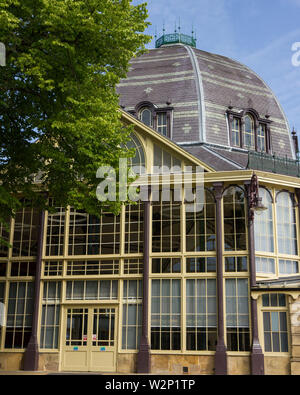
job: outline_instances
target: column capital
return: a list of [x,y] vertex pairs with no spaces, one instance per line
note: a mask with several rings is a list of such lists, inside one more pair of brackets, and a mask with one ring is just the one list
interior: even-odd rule
[[215,197],[216,200],[220,200],[222,198],[223,190],[224,183],[222,182],[215,182],[217,183],[213,183],[213,189]]

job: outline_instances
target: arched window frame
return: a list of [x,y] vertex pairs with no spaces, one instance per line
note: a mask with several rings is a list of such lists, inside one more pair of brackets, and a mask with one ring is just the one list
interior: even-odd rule
[[[246,191],[241,186],[233,184],[226,187],[223,192],[222,197],[223,217],[224,225],[223,246],[224,253],[227,253],[232,254],[236,252],[247,251],[248,247],[247,225],[247,219],[246,198]],[[244,209],[245,233],[245,249],[237,248],[236,244],[237,240],[235,235],[235,248],[233,249],[227,249],[225,245],[225,223],[224,202],[224,197],[227,191],[232,188],[239,189],[243,193],[244,197]]]
[[282,189],[284,190],[277,191],[275,197],[275,203],[276,227],[277,247],[277,251],[278,255],[285,255],[290,256],[288,255],[294,256],[292,255],[294,254],[289,254],[280,252],[279,247],[278,226],[279,223],[278,218],[277,203],[278,205],[278,197],[284,193],[289,195],[290,200],[292,208],[294,209],[293,215],[295,216],[295,226],[296,252],[294,255],[295,256],[299,255],[298,254],[299,249],[297,225],[297,221],[296,204],[295,195],[291,192],[288,190]]
[[[229,133],[230,145],[233,147],[245,149],[249,150],[253,150],[270,154],[272,153],[271,140],[271,133],[270,126],[272,122],[269,118],[269,115],[266,115],[265,118],[261,118],[256,110],[249,108],[243,110],[239,112],[233,111],[233,107],[230,106],[227,111],[228,122],[229,128]],[[254,144],[252,148],[245,146],[245,125],[246,117],[250,117],[253,121],[254,140]],[[260,139],[259,132],[262,126],[265,132],[264,140],[265,150],[260,150],[259,137]],[[237,126],[239,129],[239,136],[237,136]],[[235,127],[232,126],[235,122]]]
[[[203,210],[204,216],[203,215],[204,224],[205,232],[204,230],[205,244],[205,248],[201,250],[196,249],[197,241],[197,235],[199,238],[199,234],[197,232],[190,234],[190,232],[187,232],[187,228],[185,229],[186,245],[186,251],[188,254],[193,253],[216,253],[217,246],[216,245],[216,200],[214,195],[212,191],[208,188],[204,188],[205,200],[204,205],[214,205],[214,216],[209,218],[207,215],[207,207]],[[191,212],[186,210],[186,205],[192,204],[186,201],[185,200],[184,204],[185,226],[188,220],[188,214],[193,216],[195,223],[197,220],[197,212]],[[212,219],[213,218],[214,222],[214,233],[207,233],[207,225]],[[189,236],[190,237],[194,238],[194,248],[189,249],[187,248]],[[214,247],[210,248],[208,247],[210,242]],[[211,241],[206,235],[212,236]],[[197,227],[195,224],[195,231]]]
[[[260,189],[262,188],[266,190],[270,197],[273,220],[273,228],[274,250],[273,252],[258,251],[255,245],[256,266],[263,270],[257,270],[256,273],[257,277],[269,279],[274,278],[282,278],[292,276],[299,275],[300,271],[300,262],[298,253],[299,249],[299,216],[297,210],[298,205],[296,201],[295,194],[290,190],[285,189],[279,190],[275,188],[270,188],[260,185]],[[295,209],[294,216],[295,226],[296,254],[290,253],[287,251],[280,251],[279,246],[279,221],[277,208],[278,198],[281,194],[285,193],[290,197],[291,207]],[[265,202],[262,203],[266,206]]]
[[[134,133],[133,132],[130,136],[131,138],[132,144],[133,142],[134,147],[126,147],[130,149],[133,148],[136,150],[136,154],[135,157],[131,158],[130,157],[130,162],[131,166],[139,166],[140,168],[141,169],[140,174],[144,173],[142,172],[143,168],[147,169],[147,163],[146,150],[141,138],[139,137]],[[132,160],[138,155],[140,161],[139,165],[138,164],[134,164],[133,165]]]

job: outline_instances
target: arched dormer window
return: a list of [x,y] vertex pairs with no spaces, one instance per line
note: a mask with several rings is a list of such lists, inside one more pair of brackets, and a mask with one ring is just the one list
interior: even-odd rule
[[254,125],[254,121],[253,117],[248,114],[245,117],[244,121],[243,134],[243,139],[244,147],[249,149],[251,150],[255,150],[255,136]]
[[139,115],[140,120],[146,125],[150,127],[152,127],[153,121],[152,111],[149,108],[145,107],[141,109]]
[[151,103],[149,102],[142,102],[137,105],[134,112],[141,121],[146,125],[152,128],[158,132],[162,135],[166,137],[171,138],[171,122],[173,107],[163,107],[159,108]]
[[227,111],[230,137],[230,143],[232,147],[242,148],[253,151],[271,153],[271,139],[270,126],[271,122],[268,115],[265,119],[259,117],[261,116],[254,110],[250,109],[238,112],[233,111],[231,106]]

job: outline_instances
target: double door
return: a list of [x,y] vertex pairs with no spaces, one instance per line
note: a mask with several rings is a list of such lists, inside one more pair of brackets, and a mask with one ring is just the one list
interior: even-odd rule
[[64,319],[62,361],[62,371],[88,371],[111,372],[116,371],[116,327],[117,307],[103,306],[71,306],[65,308]]

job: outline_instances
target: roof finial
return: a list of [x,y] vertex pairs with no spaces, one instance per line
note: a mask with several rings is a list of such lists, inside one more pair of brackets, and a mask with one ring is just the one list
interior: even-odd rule
[[192,39],[194,39],[194,28],[192,23],[192,29],[191,33],[192,35]]
[[163,21],[163,36],[165,33],[165,23]]
[[154,38],[155,36],[155,42],[157,39],[157,28],[155,24],[155,34]]
[[175,22],[175,33],[177,33],[177,32],[176,19]]
[[181,29],[180,24],[180,16],[179,18],[179,24],[178,28],[179,34]]

